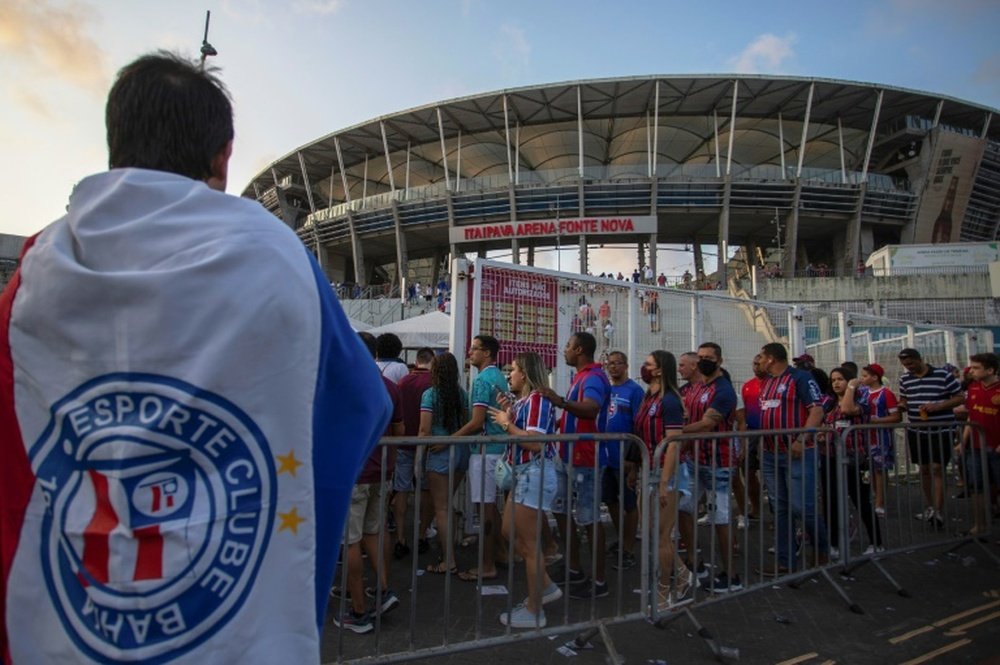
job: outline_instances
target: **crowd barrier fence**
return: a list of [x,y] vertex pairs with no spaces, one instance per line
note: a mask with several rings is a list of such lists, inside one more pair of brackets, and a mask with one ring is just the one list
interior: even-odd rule
[[[408,630],[403,634],[396,621],[376,612],[374,636],[354,636],[330,623],[347,612],[350,602],[343,591],[331,604],[327,631],[336,631],[334,650],[324,638],[326,660],[351,663],[405,662],[561,635],[576,636],[567,646],[582,648],[599,635],[611,662],[622,662],[607,627],[646,620],[658,628],[685,616],[717,657],[738,658],[738,648],[721,644],[698,620],[694,612],[710,604],[780,584],[796,587],[809,578],[825,579],[852,612],[864,613],[834,576],[847,575],[870,563],[900,596],[910,596],[883,564],[884,559],[918,549],[950,545],[950,552],[973,543],[999,566],[1000,560],[980,539],[991,536],[989,514],[984,516],[985,531],[971,535],[974,502],[952,498],[948,471],[964,466],[959,459],[940,467],[940,503],[936,513],[928,513],[920,480],[933,459],[946,459],[965,427],[985,441],[981,428],[961,422],[921,423],[826,428],[684,434],[662,440],[650,456],[640,438],[627,434],[516,436],[517,443],[561,443],[569,448],[612,441],[626,442],[642,451],[641,462],[627,459],[625,444],[617,448],[619,468],[634,472],[638,518],[635,572],[630,572],[622,527],[626,524],[628,473],[623,473],[608,526],[600,509],[602,482],[596,455],[591,476],[575,466],[542,456],[537,465],[544,478],[548,465],[590,485],[592,522],[581,527],[573,520],[559,530],[558,549],[564,563],[558,573],[546,558],[551,513],[537,509],[531,519],[533,551],[522,553],[533,559],[534,587],[553,596],[546,618],[524,631],[502,625],[486,612],[512,612],[528,580],[516,562],[517,520],[508,521],[507,575],[483,576],[486,542],[482,503],[475,557],[476,585],[458,581],[449,567],[441,586],[420,571],[416,544],[420,542],[422,491],[415,491],[408,542],[414,546],[408,574]],[[446,565],[456,559],[455,495],[463,473],[456,468],[472,446],[510,443],[511,436],[383,438],[381,487],[392,487],[387,463],[400,446],[417,446],[414,467],[418,489],[427,481],[444,482],[423,469],[426,455],[448,452],[446,537],[440,555]],[[881,432],[891,434],[898,472],[891,476],[865,454]],[[675,446],[679,473],[661,500],[661,468]],[[798,457],[764,451],[766,442],[789,441],[802,437],[804,450]],[[966,475],[966,489],[989,488],[985,447],[979,448],[978,482]],[[587,546],[577,560],[588,583],[574,583],[570,552],[583,541]],[[483,464],[477,478],[465,478],[484,494],[494,470]],[[609,576],[604,552],[599,551],[609,532],[617,547]],[[928,446],[895,445],[896,432],[933,442]],[[393,577],[377,575],[372,595],[380,602]],[[386,524],[388,492],[379,494],[378,524]],[[381,527],[376,550],[388,560],[388,532]],[[347,566],[341,566],[335,581],[342,590],[348,587]],[[599,598],[598,581],[602,576],[611,589],[607,599]],[[538,485],[535,505],[545,506],[543,485]],[[690,494],[673,490],[686,475]],[[573,506],[573,486],[566,485],[565,505]],[[561,594],[542,587],[549,575]],[[729,444],[734,464],[718,451]],[[701,495],[705,495],[704,517],[698,517]],[[877,482],[883,482],[880,498],[872,495]],[[492,595],[506,596],[501,606]]]

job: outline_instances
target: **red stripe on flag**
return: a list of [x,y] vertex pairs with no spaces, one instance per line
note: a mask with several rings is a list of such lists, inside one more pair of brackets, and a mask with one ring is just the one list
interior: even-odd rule
[[[6,626],[7,582],[18,545],[26,509],[30,499],[35,480],[23,441],[15,410],[13,366],[9,337],[12,306],[21,281],[21,272],[18,268],[0,297],[0,433],[0,458],[3,462],[0,478],[0,504],[3,508],[0,518],[0,651],[5,663],[10,663]],[[21,255],[22,261],[36,239],[33,235],[25,244]]]
[[84,548],[82,564],[96,582],[107,583],[109,579],[110,539],[110,533],[120,523],[110,500],[108,482],[107,478],[93,470],[88,470],[94,488],[96,502],[94,514],[84,531]]
[[163,538],[158,524],[135,529],[133,533],[138,543],[137,556],[133,580],[137,581],[141,580],[162,579],[163,549]]

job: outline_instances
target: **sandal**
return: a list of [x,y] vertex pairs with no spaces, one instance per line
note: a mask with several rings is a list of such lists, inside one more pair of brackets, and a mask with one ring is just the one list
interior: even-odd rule
[[398,560],[403,559],[411,553],[411,548],[404,542],[398,542],[398,540],[395,544],[393,554],[394,558]]
[[449,569],[442,560],[437,563],[426,566],[426,572],[441,575],[450,574],[454,575],[458,573],[457,565],[453,565]]

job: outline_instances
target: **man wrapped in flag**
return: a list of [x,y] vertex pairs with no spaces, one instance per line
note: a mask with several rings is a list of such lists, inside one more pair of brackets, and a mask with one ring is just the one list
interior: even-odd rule
[[0,648],[6,663],[56,662],[319,662],[319,641],[340,538],[354,480],[389,419],[390,405],[375,365],[353,331],[317,265],[291,230],[254,202],[224,194],[233,139],[232,108],[225,89],[213,74],[168,53],[144,56],[120,71],[106,104],[110,171],[83,179],[72,193],[67,214],[27,242],[18,272],[0,298],[0,590]]

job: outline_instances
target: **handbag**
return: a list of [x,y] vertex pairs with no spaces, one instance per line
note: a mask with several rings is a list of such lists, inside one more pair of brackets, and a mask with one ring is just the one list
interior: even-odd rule
[[507,462],[505,457],[501,457],[497,462],[494,468],[494,479],[497,488],[503,491],[509,491],[513,489],[513,471],[511,465]]

